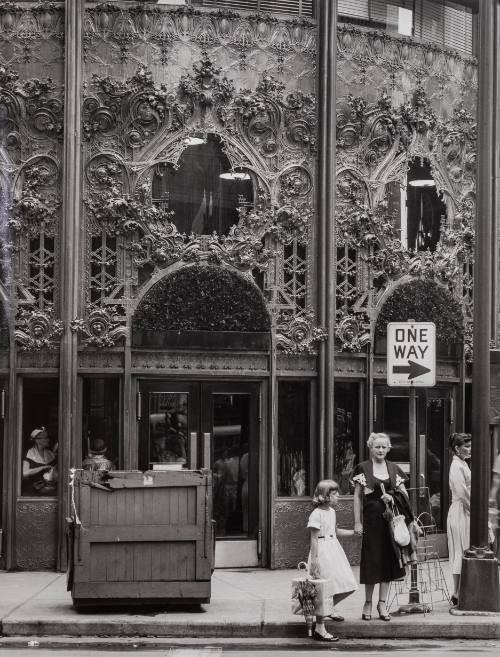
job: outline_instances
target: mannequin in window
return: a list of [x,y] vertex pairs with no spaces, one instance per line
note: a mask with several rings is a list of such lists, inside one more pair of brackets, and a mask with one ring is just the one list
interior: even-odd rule
[[57,444],[50,450],[50,438],[44,426],[35,428],[31,433],[30,438],[32,445],[27,451],[22,461],[23,494],[37,496],[51,496],[56,494],[57,484]]

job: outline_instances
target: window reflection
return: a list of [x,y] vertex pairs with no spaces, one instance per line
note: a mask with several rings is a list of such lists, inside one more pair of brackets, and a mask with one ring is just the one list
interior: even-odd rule
[[279,381],[278,388],[278,496],[305,496],[309,494],[309,468],[310,430],[309,383],[297,381]]
[[255,536],[258,520],[258,448],[250,433],[250,396],[246,394],[213,394],[213,488],[214,518],[216,522],[217,537]]
[[188,393],[150,393],[149,424],[150,428],[149,439],[149,467],[155,469],[181,469],[188,461],[187,423],[188,419]]
[[355,466],[359,460],[359,446],[358,423],[359,413],[358,390],[358,383],[337,383],[335,388],[334,442],[335,440],[334,474],[339,486],[340,494],[349,494],[353,491],[350,486],[351,477]]
[[222,148],[220,139],[215,135],[208,134],[205,143],[186,147],[179,160],[177,169],[168,163],[157,165],[153,180],[153,203],[174,212],[173,222],[180,232],[188,234],[211,234],[215,231],[219,234],[227,234],[231,226],[237,224],[239,218],[237,207],[253,203],[253,187],[250,179],[221,179],[220,174],[231,171],[231,165]]

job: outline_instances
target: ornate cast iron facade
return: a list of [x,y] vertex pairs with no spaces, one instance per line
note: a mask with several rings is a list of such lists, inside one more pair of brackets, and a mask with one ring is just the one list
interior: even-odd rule
[[[315,25],[302,19],[281,21],[266,15],[244,16],[231,12],[110,3],[87,6],[84,25],[85,71],[83,108],[85,240],[85,295],[81,302],[81,315],[73,324],[86,344],[109,346],[125,335],[132,313],[145,289],[178,264],[202,260],[233,267],[247,274],[264,270],[264,290],[273,314],[278,346],[290,352],[310,351],[323,334],[314,322],[314,204],[316,107],[313,80],[316,54]],[[341,26],[338,35],[337,155],[338,159],[337,260],[338,339],[341,349],[358,351],[373,338],[374,322],[382,300],[403,275],[432,277],[451,289],[469,319],[472,311],[471,223],[474,207],[476,66],[458,54],[373,32]],[[58,3],[43,2],[26,9],[9,2],[1,6],[3,58],[0,82],[2,93],[2,206],[10,205],[10,220],[3,236],[5,298],[11,298],[11,316],[16,317],[15,338],[24,350],[52,345],[62,331],[57,319],[62,119],[61,73],[63,13]],[[218,134],[232,166],[251,173],[256,203],[241,208],[239,222],[227,236],[180,235],[167,211],[152,204],[152,178],[157,167],[165,163],[177,164],[186,138],[196,132]],[[416,156],[428,159],[447,206],[447,223],[437,252],[412,256],[401,247],[386,202],[387,184],[403,180],[409,161]],[[46,80],[27,75],[34,63],[57,74]],[[385,90],[375,97],[373,88]],[[368,78],[378,84],[364,85]]]
[[[309,351],[322,332],[314,327],[313,264],[315,149],[316,106],[314,94],[308,92],[307,74],[314,73],[315,47],[314,25],[302,20],[280,22],[264,15],[243,17],[230,12],[203,13],[190,9],[169,10],[149,6],[123,7],[104,5],[87,9],[85,20],[86,71],[83,111],[86,230],[86,295],[82,310],[84,314],[111,307],[109,320],[127,324],[144,290],[178,264],[205,261],[236,269],[249,275],[257,271],[264,271],[264,290],[274,317],[279,345],[290,351]],[[158,168],[168,163],[176,167],[188,136],[199,133],[218,135],[232,168],[251,173],[256,203],[240,208],[240,222],[226,235],[180,235],[168,210],[152,203],[152,179]],[[285,86],[286,72],[299,69],[300,73]]]
[[[11,350],[18,352],[22,371],[56,377],[65,342],[79,340],[73,373],[123,376],[123,407],[133,408],[132,375],[219,371],[225,375],[269,377],[268,354],[214,354],[209,363],[203,353],[127,351],[132,315],[149,288],[170,272],[197,261],[234,269],[261,286],[272,318],[273,344],[278,348],[273,376],[285,371],[300,379],[314,378],[318,368],[315,352],[325,333],[318,324],[316,254],[317,28],[313,21],[125,2],[84,3],[82,83],[82,191],[79,233],[81,259],[79,311],[68,321],[61,309],[62,230],[69,218],[62,215],[64,36],[64,2],[0,3],[0,131],[1,297],[10,318]],[[341,26],[338,31],[337,118],[337,196],[336,231],[337,348],[334,376],[359,381],[370,377],[364,346],[373,343],[377,314],[396,286],[412,279],[433,280],[452,292],[468,322],[472,314],[472,218],[474,214],[476,63],[453,52],[381,33]],[[200,133],[218,136],[231,166],[251,174],[255,203],[241,205],[238,224],[226,235],[184,235],[177,229],[170,209],[153,201],[152,176],[167,163],[176,167],[188,137]],[[389,186],[401,183],[412,158],[428,159],[448,210],[437,251],[412,254],[403,248],[387,198]],[[18,504],[19,562],[35,568],[28,538],[41,507],[22,502]],[[273,519],[280,548],[305,509],[281,499]],[[439,364],[439,381],[457,382],[456,369],[452,363]],[[55,501],[42,506],[55,534]],[[20,413],[14,402],[10,411],[16,437]],[[12,441],[11,464],[18,467],[18,444]],[[10,372],[13,399],[18,370]],[[290,564],[283,552],[279,565]],[[9,377],[6,358],[1,372]]]
[[[2,201],[2,297],[7,305],[15,340],[22,350],[52,348],[62,333],[62,325],[58,318],[58,283],[59,241],[61,214],[61,161],[63,130],[62,69],[64,39],[64,16],[61,6],[55,3],[40,3],[26,9],[8,1],[0,6],[0,23],[2,27],[0,39],[0,71],[1,155],[0,182]],[[32,77],[35,70],[48,72],[51,77]]]
[[[375,32],[367,32],[344,26],[338,32],[337,178],[337,337],[342,350],[358,351],[374,339],[375,322],[381,306],[397,285],[415,278],[427,278],[447,287],[461,306],[466,324],[470,324],[472,317],[472,269],[476,132],[475,111],[477,83],[475,60],[462,58],[456,53]],[[443,195],[447,216],[436,250],[412,253],[404,248],[388,203],[388,189],[391,184],[403,185],[410,160],[422,157],[430,162],[437,189]]]

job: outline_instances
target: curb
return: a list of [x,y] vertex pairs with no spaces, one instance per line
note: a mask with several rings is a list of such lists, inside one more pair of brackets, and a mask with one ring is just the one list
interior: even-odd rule
[[[244,624],[224,623],[198,624],[134,623],[129,621],[109,622],[76,622],[64,623],[56,621],[45,622],[33,620],[4,621],[2,625],[2,637],[89,637],[108,638],[112,637],[129,639],[133,638],[186,639],[230,639],[307,639],[305,623],[260,623]],[[364,623],[349,621],[342,623],[328,624],[329,630],[342,639],[481,639],[500,639],[500,624],[492,624],[487,617],[481,623],[476,616],[474,620],[451,623],[427,618],[421,623],[409,623],[404,619],[395,618],[389,623],[374,621]]]

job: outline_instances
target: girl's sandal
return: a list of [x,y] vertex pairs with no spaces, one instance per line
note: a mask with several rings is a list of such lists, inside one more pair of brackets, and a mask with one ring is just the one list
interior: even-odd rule
[[[366,601],[363,607],[362,617],[361,615],[362,620],[369,621],[372,619],[371,610],[372,606],[372,602]],[[370,611],[371,612],[366,614],[365,609]]]

